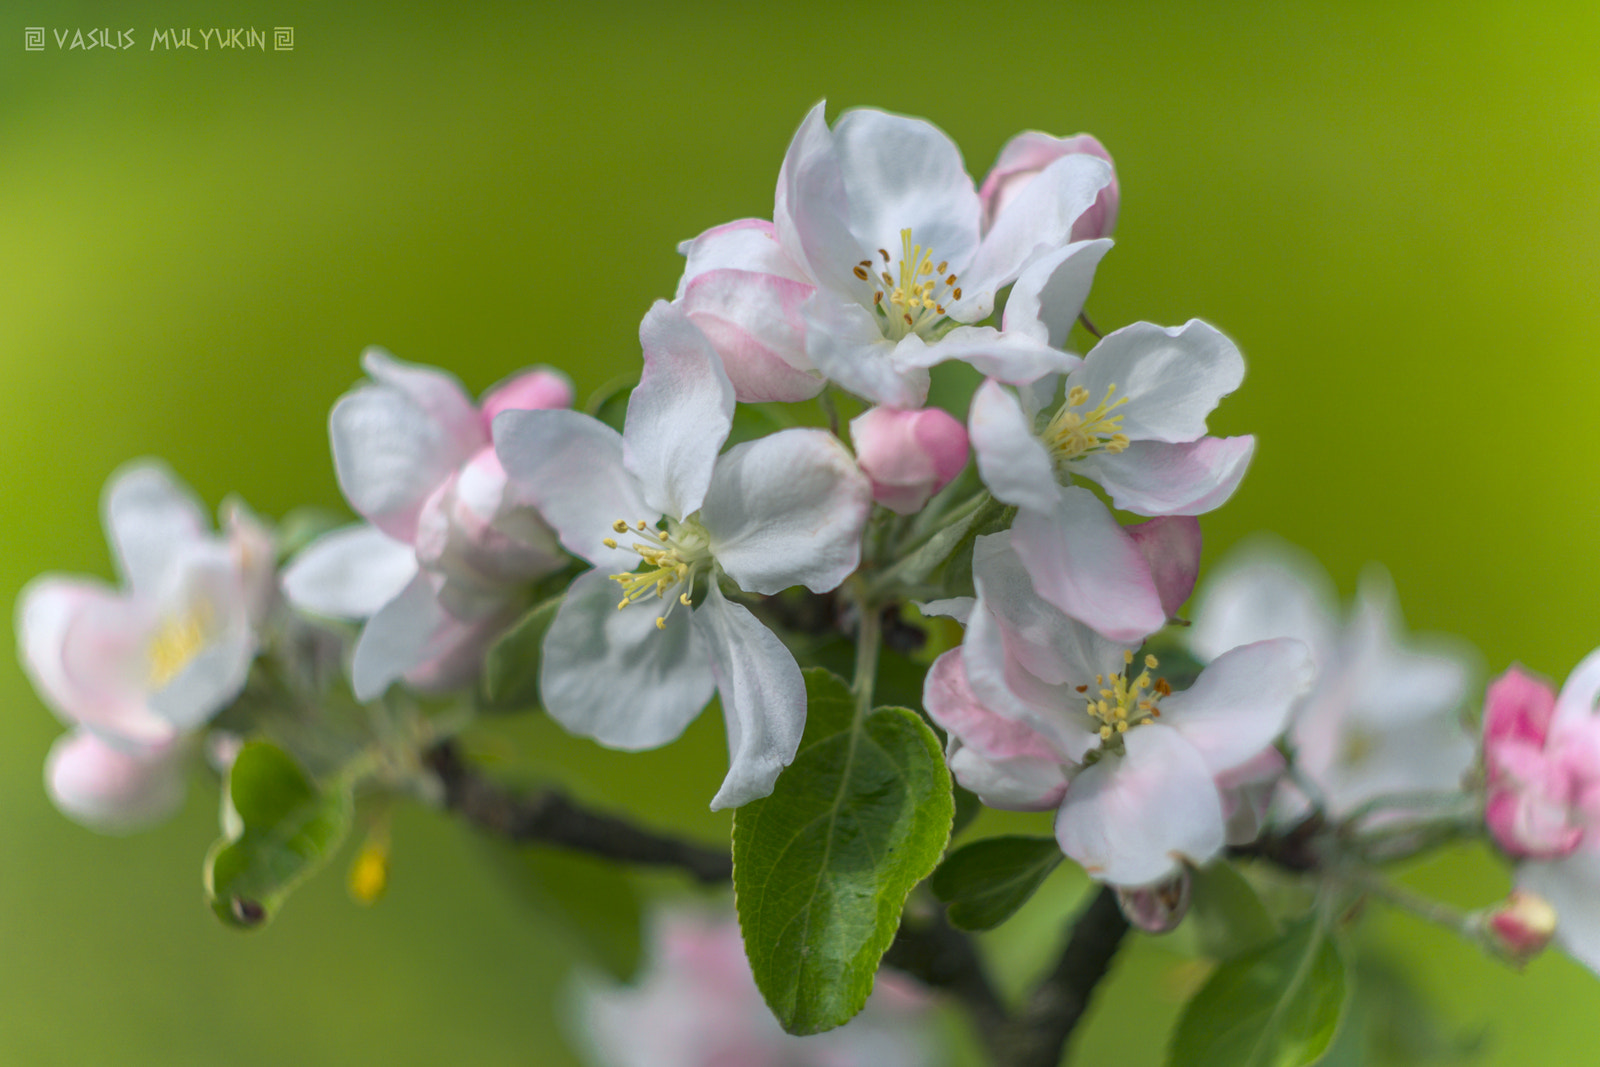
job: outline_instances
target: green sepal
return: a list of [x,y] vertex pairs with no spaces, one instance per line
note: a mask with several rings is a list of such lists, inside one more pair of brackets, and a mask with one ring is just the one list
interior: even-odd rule
[[559,594],[544,601],[528,611],[490,646],[485,658],[482,680],[481,706],[488,710],[517,710],[539,705],[538,680],[544,637],[564,598]]

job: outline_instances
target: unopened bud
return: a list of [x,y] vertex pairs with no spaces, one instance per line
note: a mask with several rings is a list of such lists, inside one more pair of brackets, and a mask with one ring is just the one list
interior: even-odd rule
[[850,422],[850,430],[859,465],[871,482],[874,500],[898,514],[913,514],[963,470],[969,457],[968,433],[958,420],[938,408],[928,408],[914,411],[880,407],[871,409]]
[[494,417],[503,410],[540,410],[570,408],[573,397],[572,386],[564,374],[548,369],[541,368],[522,373],[492,388],[481,401],[480,408],[485,424],[492,424]]
[[[1109,153],[1094,137],[1084,134],[1062,138],[1031,131],[1017,135],[1003,149],[993,168],[986,177],[979,191],[985,229],[992,227],[1000,213],[1041,172],[1053,162],[1068,155],[1087,154],[1112,163]],[[1074,224],[1070,239],[1080,241],[1110,236],[1115,226],[1120,202],[1119,186],[1114,175],[1111,182],[1099,192],[1095,202]]]
[[1555,933],[1558,917],[1554,908],[1543,896],[1515,889],[1505,902],[1483,913],[1483,925],[1487,942],[1492,950],[1516,966],[1521,967],[1544,950]]
[[1184,868],[1173,879],[1153,885],[1135,888],[1116,887],[1119,907],[1131,925],[1149,934],[1162,934],[1170,932],[1181,923],[1188,910],[1191,894],[1191,877],[1188,869]]

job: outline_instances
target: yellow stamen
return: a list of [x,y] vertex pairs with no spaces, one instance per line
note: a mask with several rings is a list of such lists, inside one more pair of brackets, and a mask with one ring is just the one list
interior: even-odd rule
[[152,687],[160,689],[174,679],[205,648],[210,612],[202,603],[179,615],[165,619],[148,649],[149,680]]

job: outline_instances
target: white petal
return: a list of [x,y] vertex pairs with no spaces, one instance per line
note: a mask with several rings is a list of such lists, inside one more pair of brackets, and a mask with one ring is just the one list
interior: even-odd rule
[[902,365],[927,367],[954,360],[965,362],[984,375],[1009,384],[1029,383],[1050,374],[1066,373],[1079,364],[1079,357],[1053,348],[1043,342],[1020,333],[1002,332],[990,327],[965,326],[956,328],[934,343],[916,347],[900,344],[894,356]]
[[658,747],[676,738],[707,704],[715,687],[709,651],[686,610],[673,611],[664,630],[655,625],[661,612],[649,601],[618,610],[619,586],[599,570],[588,571],[573,582],[545,639],[540,677],[541,700],[549,714],[567,730],[613,748],[634,751]]
[[731,769],[710,805],[713,810],[738,807],[749,801],[770,794],[780,772],[793,760],[803,731],[806,714],[806,696],[803,678],[794,658],[778,637],[742,606],[728,602],[713,582],[704,603],[693,613],[694,626],[709,650],[727,726]]
[[1225,438],[1205,437],[1185,444],[1135,440],[1120,454],[1100,453],[1087,455],[1074,463],[1074,471],[1098,482],[1111,496],[1115,507],[1142,515],[1199,515],[1214,509],[1227,501],[1238,487],[1253,455],[1255,439],[1249,435]]
[[181,807],[186,791],[182,745],[170,744],[129,752],[110,746],[92,733],[82,731],[60,737],[52,746],[45,767],[46,788],[58,809],[78,823],[103,833],[124,834],[146,829],[167,819]]
[[1600,648],[1586,656],[1571,673],[1563,686],[1558,698],[1551,725],[1580,719],[1593,714],[1597,698],[1600,694]]
[[1018,512],[1012,531],[1013,547],[1024,562],[1039,596],[1113,641],[1136,643],[1163,626],[1167,618],[1148,565],[1132,538],[1117,524],[1103,504],[1086,489],[1076,486],[1063,491],[1058,505],[1048,513],[1024,508]]
[[358,513],[396,539],[409,542],[414,538],[417,515],[430,494],[489,440],[479,413],[455,379],[440,371],[401,362],[374,348],[363,354],[363,366],[377,382],[357,387],[337,401],[330,416],[330,434],[339,484],[347,499]]
[[1204,585],[1195,605],[1189,639],[1190,647],[1201,660],[1208,661],[1237,646],[1277,637],[1293,637],[1305,643],[1322,669],[1330,668],[1336,639],[1337,623],[1332,607],[1338,599],[1322,567],[1308,555],[1279,540],[1257,537],[1241,545],[1226,557]]
[[698,277],[715,271],[730,270],[774,276],[810,285],[809,275],[783,251],[773,223],[757,219],[743,219],[717,226],[678,246],[687,261],[674,299],[682,299],[688,286]]
[[1010,532],[977,537],[972,558],[972,572],[979,600],[1000,626],[1007,656],[1017,661],[1031,675],[1052,686],[1080,685],[1100,674],[1118,673],[1126,645],[1109,639],[1069,617],[1037,594],[1030,574],[1013,548]]
[[1105,161],[1083,153],[1065,156],[1049,165],[1000,211],[969,268],[968,279],[975,290],[994,290],[1015,280],[1035,257],[1048,253],[1070,242],[1074,222],[1093,204],[1101,189],[1111,182],[1113,170]]
[[1560,860],[1527,862],[1519,866],[1516,877],[1517,888],[1540,895],[1556,909],[1558,919],[1555,939],[1568,955],[1594,972],[1600,975],[1600,852],[1590,847],[1581,848]]
[[[1382,728],[1404,721],[1454,715],[1468,698],[1472,682],[1475,651],[1464,643],[1435,635],[1408,639],[1392,581],[1382,567],[1368,566],[1361,575],[1354,612],[1345,636],[1341,672],[1350,685],[1345,700],[1354,717]],[[1581,715],[1587,716],[1594,702],[1592,694]],[[1593,685],[1600,686],[1600,675],[1596,675]]]
[[961,656],[969,690],[982,705],[998,716],[1024,725],[1039,735],[1067,762],[1076,762],[1098,744],[1098,736],[1085,729],[1082,697],[1072,690],[1072,682],[1054,685],[1044,682],[1023,668],[1016,657],[1008,653],[1001,623],[981,601],[970,617]]
[[864,109],[847,112],[834,124],[833,139],[848,199],[851,230],[861,245],[859,253],[843,263],[846,268],[882,247],[897,256],[903,230],[910,229],[913,242],[932,251],[934,262],[947,261],[958,268],[969,263],[977,249],[981,210],[976,191],[955,144],[940,130],[923,120]]
[[603,540],[616,537],[612,525],[618,521],[654,525],[661,513],[645,504],[637,479],[622,466],[623,444],[622,436],[596,419],[574,411],[504,411],[493,423],[496,453],[505,471],[557,533],[562,545],[570,552],[605,569],[630,570],[638,564],[638,556],[624,547],[608,549]]
[[734,391],[720,360],[703,333],[688,320],[682,308],[658,300],[639,327],[645,363],[640,382],[630,395],[622,442],[622,465],[637,478],[645,500],[652,510],[683,519],[701,506],[717,455],[730,432],[735,401]]
[[40,695],[66,724],[90,726],[102,734],[149,745],[172,737],[173,726],[150,711],[146,701],[145,648],[152,629],[152,612],[98,583],[45,575],[32,580],[19,596],[16,625],[21,663]]
[[1056,837],[1064,852],[1084,866],[1090,876],[1115,885],[1140,887],[1172,876],[1185,861],[1201,866],[1219,853],[1224,844],[1224,823],[1220,796],[1202,757],[1175,731],[1156,723],[1133,728],[1124,735],[1126,757],[1107,756],[1075,777],[1069,787],[1055,824]]
[[[812,365],[824,376],[850,392],[883,405],[903,409],[921,408],[930,383],[927,369],[914,365],[921,349],[926,347],[917,335],[909,335],[898,343],[885,339],[872,313],[858,304],[821,289],[803,304],[800,312],[806,323],[806,354]],[[902,347],[909,362],[900,361]]]
[[174,477],[166,467],[152,460],[139,460],[120,468],[108,481],[102,501],[102,516],[107,535],[115,550],[118,569],[126,583],[136,591],[147,595],[162,581],[174,559],[187,545],[211,539],[207,516],[192,493]]
[[825,102],[817,104],[807,115],[791,143],[780,170],[774,209],[774,231],[785,253],[804,268],[810,278],[840,294],[854,292],[857,280],[851,271],[864,254],[851,230],[848,198],[832,132],[826,127]]
[[1244,372],[1244,362],[1233,342],[1201,320],[1192,320],[1180,328],[1163,328],[1139,322],[1106,335],[1090,352],[1082,366],[1070,375],[1069,385],[1081,385],[1089,391],[1092,403],[1099,403],[1113,384],[1116,388],[1114,397],[1128,399],[1115,413],[1122,417],[1121,431],[1131,439],[1176,442],[1194,441],[1206,434],[1206,418],[1223,396],[1240,386]]
[[358,700],[365,702],[375,699],[407,671],[434,657],[437,641],[450,638],[461,625],[446,613],[440,604],[426,575],[418,574],[406,587],[367,622],[355,647],[352,668],[352,688]]
[[1015,396],[994,381],[989,379],[975,392],[969,417],[969,433],[981,478],[998,500],[1037,512],[1049,513],[1057,508],[1061,492],[1049,454],[1033,432],[1032,427]]
[[746,591],[770,594],[800,583],[816,593],[833,589],[859,565],[862,530],[871,507],[871,486],[841,443],[828,432],[811,429],[790,429],[731,448],[718,462],[700,517],[712,539],[711,550],[719,565]]
[[1307,646],[1289,638],[1278,638],[1232,649],[1211,663],[1188,690],[1173,694],[1162,701],[1163,722],[1179,732],[1202,754],[1213,776],[1237,768],[1260,754],[1283,732],[1296,700],[1307,691],[1315,674]]
[[975,597],[952,597],[916,603],[917,608],[924,616],[943,617],[951,618],[965,627],[975,604]]
[[177,673],[149,694],[150,709],[184,733],[198,728],[233,701],[245,684],[257,647],[248,612],[249,602],[230,553],[218,546],[205,553],[192,553],[162,601],[164,627],[174,623],[201,628],[203,644],[181,667]]
[[372,616],[410,583],[417,571],[415,552],[410,545],[394,540],[372,525],[358,524],[331,531],[305,547],[282,573],[283,593],[298,608],[331,618],[358,620]]
[[1113,243],[1108,239],[1069,243],[1037,259],[1020,274],[1007,300],[1004,315],[1004,327],[1007,333],[1015,332],[1056,349],[1063,349],[1082,310],[1099,263]]
[[1022,811],[1045,811],[1058,806],[1067,788],[1067,776],[1059,760],[1031,757],[996,760],[987,758],[974,748],[956,742],[947,754],[947,762],[952,774],[963,787],[977,794],[986,806],[1001,810]]

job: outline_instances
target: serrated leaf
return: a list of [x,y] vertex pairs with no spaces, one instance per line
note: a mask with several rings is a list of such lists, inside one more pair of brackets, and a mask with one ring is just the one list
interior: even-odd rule
[[1221,965],[1185,1008],[1169,1046],[1168,1064],[1179,1067],[1303,1067],[1316,1061],[1328,1048],[1336,1032],[1346,998],[1346,968],[1336,945],[1316,917],[1309,917],[1290,926],[1278,940]]
[[935,867],[948,839],[953,815],[950,780],[937,737],[916,713],[904,708],[881,708],[830,733],[849,691],[828,672],[808,671],[808,723],[800,752],[778,780],[772,794],[737,809],[734,821],[734,880],[739,921],[757,985],[784,1029],[796,1034],[815,1033],[841,1025],[859,1012],[872,988],[879,961],[894,937],[908,892]]
[[485,658],[483,677],[483,692],[485,707],[497,710],[513,710],[535,706],[539,703],[538,678],[544,637],[562,601],[561,595],[549,599],[531,609],[490,646]]
[[633,980],[641,959],[641,911],[639,895],[627,871],[612,863],[573,852],[481,839],[488,862],[508,888],[554,936],[565,941],[586,958],[622,982]]
[[271,744],[254,740],[241,749],[230,770],[224,796],[224,837],[213,845],[205,865],[205,881],[210,907],[226,924],[241,928],[258,927],[270,919],[289,892],[328,858],[349,831],[352,803],[348,791],[321,791],[289,756]]
[[1253,887],[1232,865],[1223,860],[1192,873],[1190,904],[1187,923],[1192,924],[1196,947],[1200,953],[1213,959],[1226,960],[1264,945],[1278,937],[1277,926]]
[[1054,837],[1000,836],[978,841],[953,851],[933,874],[929,885],[936,896],[947,904],[951,924],[967,930],[987,930],[999,925],[1023,905],[1064,858]]

